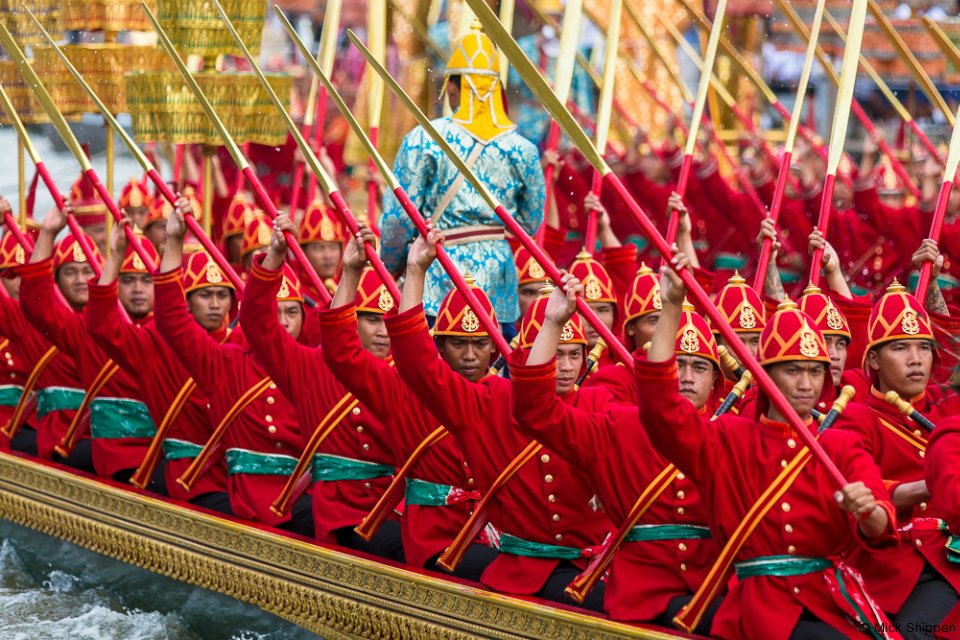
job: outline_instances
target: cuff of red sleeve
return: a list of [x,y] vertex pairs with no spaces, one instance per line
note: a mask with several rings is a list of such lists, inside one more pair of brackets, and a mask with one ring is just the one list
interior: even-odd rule
[[618,247],[606,247],[601,250],[600,258],[603,265],[614,265],[622,263],[635,263],[637,258],[637,250],[635,245],[628,244]]
[[249,277],[258,279],[269,282],[274,281],[282,277],[282,266],[277,269],[270,269],[263,266],[262,263],[264,256],[260,255],[255,257],[253,266],[249,273]]
[[89,295],[90,299],[99,299],[101,300],[116,299],[118,295],[118,282],[116,281],[111,283],[102,285],[91,281],[88,286]]
[[182,268],[176,267],[166,272],[159,272],[153,276],[153,281],[154,285],[168,285],[175,282],[181,285],[182,277]]
[[24,280],[40,279],[52,276],[53,272],[53,265],[52,258],[47,258],[38,262],[27,264],[17,267],[16,272]]
[[423,331],[429,330],[422,303],[404,312],[397,312],[395,307],[386,313],[384,319],[386,327],[391,338],[404,336]]
[[343,326],[357,323],[357,314],[356,305],[351,302],[335,309],[320,309],[315,313],[318,324],[322,327],[332,327]]
[[869,547],[874,548],[891,546],[899,541],[900,535],[897,522],[896,511],[892,503],[884,500],[882,501],[877,501],[877,506],[885,511],[888,517],[888,524],[884,533],[875,538],[868,539],[864,538],[865,543]]
[[548,361],[544,363],[533,365],[526,365],[527,354],[519,352],[521,350],[515,350],[509,357],[510,376],[512,381],[520,383],[530,383],[537,382],[554,381],[557,375],[556,366],[556,359],[552,358]]
[[653,383],[666,385],[671,384],[675,386],[678,378],[678,371],[675,357],[672,356],[669,360],[661,362],[653,362],[648,360],[645,353],[642,353],[638,350],[634,355],[634,372],[637,382],[643,384],[649,384]]

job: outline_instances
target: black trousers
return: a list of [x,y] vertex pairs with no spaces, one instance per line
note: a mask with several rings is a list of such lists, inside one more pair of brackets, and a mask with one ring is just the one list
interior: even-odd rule
[[10,443],[10,446],[13,451],[33,456],[37,456],[37,433],[35,429],[26,425],[22,425]]
[[194,497],[189,503],[230,516],[234,515],[227,492],[210,492]]
[[92,442],[89,438],[81,441],[74,447],[72,452],[66,458],[54,453],[52,461],[93,474],[95,473],[92,456]]
[[[657,622],[662,626],[668,628],[674,628],[673,618],[694,598],[692,594],[672,597],[665,612]],[[723,595],[714,599],[704,613],[703,617],[694,631],[695,634],[709,636],[713,620],[723,600]]]
[[942,621],[958,602],[958,594],[936,569],[927,563],[910,595],[898,613],[892,619],[904,640],[934,639],[933,632],[924,633],[923,629],[931,629]]
[[398,520],[385,520],[369,541],[364,540],[360,535],[356,533],[353,526],[341,528],[335,531],[337,545],[401,563],[405,562],[405,554],[402,546],[400,524]]
[[312,511],[312,498],[308,495],[302,495],[294,504],[291,510],[291,520],[277,526],[277,528],[304,536],[314,540],[316,535]]
[[542,589],[537,595],[543,599],[597,612],[603,612],[603,606],[606,583],[600,581],[587,596],[583,603],[578,603],[565,594],[565,589],[582,571],[569,561],[562,561],[553,571]]
[[452,573],[440,567],[436,564],[440,554],[430,559],[424,568],[463,579],[478,582],[485,569],[498,557],[499,553],[497,549],[486,545],[478,544],[471,544],[465,552],[461,561]]
[[830,625],[822,621],[805,608],[798,622],[790,636],[790,640],[845,640],[852,636],[853,626],[850,634],[844,633]]

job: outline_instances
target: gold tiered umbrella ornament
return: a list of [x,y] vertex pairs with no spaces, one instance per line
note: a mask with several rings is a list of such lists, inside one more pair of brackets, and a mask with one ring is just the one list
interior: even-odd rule
[[[211,3],[204,0],[157,0],[157,16],[163,28],[182,55],[202,58],[202,70],[194,72],[195,79],[236,141],[276,146],[286,142],[287,133],[281,121],[272,116],[272,104],[252,73],[222,70],[223,55],[242,56]],[[209,234],[211,224],[212,182],[212,158],[221,141],[220,136],[177,72],[171,66],[169,70],[136,71],[126,74],[127,94],[135,135],[140,142],[154,141],[178,144],[204,144],[204,224]],[[259,53],[267,5],[261,0],[226,0],[223,5],[248,48]],[[283,96],[288,107],[293,77],[282,74],[268,74],[269,82],[279,96]]]
[[[58,32],[60,30],[61,4],[60,0],[0,0],[0,18],[20,44],[33,46],[42,40],[41,34],[27,13],[25,7],[31,10],[48,31]],[[3,59],[0,63],[0,82],[11,100],[21,120],[27,124],[36,124],[46,121],[46,116],[29,87],[24,83],[11,60]],[[25,223],[26,213],[26,191],[25,150],[18,136],[18,161],[19,209],[21,226]],[[0,108],[0,125],[6,126],[10,124],[9,116]]]

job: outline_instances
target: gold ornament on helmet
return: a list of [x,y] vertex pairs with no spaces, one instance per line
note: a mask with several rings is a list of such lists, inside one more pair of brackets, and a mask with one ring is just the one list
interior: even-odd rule
[[662,310],[662,298],[660,288],[654,289],[652,303],[653,308],[658,310]]
[[843,329],[843,320],[838,310],[831,303],[827,311],[827,325],[830,329],[839,331]]
[[804,356],[810,358],[816,358],[820,353],[820,348],[815,334],[805,325],[801,331],[800,340],[800,353]]
[[271,240],[271,229],[267,224],[263,223],[258,225],[257,232],[257,240],[258,244],[265,245],[269,245]]
[[14,253],[14,259],[16,263],[21,265],[25,264],[25,251],[21,245],[17,244]]
[[752,307],[745,303],[741,308],[739,316],[739,323],[741,328],[746,329],[751,329],[756,327],[757,322],[756,315]]
[[461,322],[461,328],[468,333],[473,333],[477,331],[480,326],[479,320],[472,310],[472,309],[467,308],[463,316]]
[[88,261],[83,251],[80,245],[79,241],[75,241],[72,249],[72,253],[73,261],[80,263]]
[[381,288],[378,300],[378,307],[385,312],[389,311],[394,305],[394,300],[390,292],[384,287]]
[[686,353],[698,353],[700,349],[700,341],[696,329],[692,327],[687,327],[683,332],[680,342],[680,349]]
[[138,253],[134,252],[132,258],[132,265],[135,270],[141,271],[146,270],[146,267]]
[[915,335],[919,333],[920,329],[920,325],[918,319],[918,315],[916,311],[908,307],[904,313],[901,323],[901,328],[906,335]]
[[205,271],[206,269],[205,278],[208,283],[216,285],[223,282],[223,276],[218,266],[214,262],[210,261],[206,264]]
[[320,235],[322,240],[328,242],[336,240],[336,231],[333,222],[326,216],[324,216],[321,221],[320,228]]
[[598,279],[594,277],[590,277],[585,284],[585,294],[588,300],[596,300],[602,297],[602,290]]
[[535,259],[531,258],[530,265],[528,271],[530,277],[536,279],[540,279],[545,277],[545,272],[539,263]]
[[286,298],[290,296],[290,289],[287,280],[284,278],[279,289],[276,297],[279,299]]
[[574,330],[569,320],[563,327],[561,332],[560,337],[561,342],[568,342],[574,338]]

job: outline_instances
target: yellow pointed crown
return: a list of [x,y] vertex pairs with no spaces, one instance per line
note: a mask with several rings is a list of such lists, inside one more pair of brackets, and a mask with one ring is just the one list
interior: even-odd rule
[[499,59],[492,41],[487,35],[482,32],[482,26],[479,21],[475,19],[467,33],[456,45],[446,65],[445,76],[458,75],[478,75],[499,77],[500,69]]

